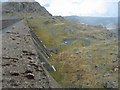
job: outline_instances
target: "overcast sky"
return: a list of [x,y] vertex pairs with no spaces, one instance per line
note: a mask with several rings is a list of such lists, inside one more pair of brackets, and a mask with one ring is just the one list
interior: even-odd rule
[[35,0],[37,1],[43,6],[53,15],[69,16],[71,15],[84,16],[108,16],[108,17],[110,16],[114,17],[118,15],[118,3],[120,0]]

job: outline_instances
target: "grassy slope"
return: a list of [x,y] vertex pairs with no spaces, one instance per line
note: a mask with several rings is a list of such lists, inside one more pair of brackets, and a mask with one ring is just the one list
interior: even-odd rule
[[[56,72],[51,72],[51,75],[62,85],[66,87],[68,86],[85,87],[103,87],[103,84],[107,81],[117,81],[118,75],[117,77],[117,72],[111,72],[114,66],[117,66],[118,62],[113,63],[112,60],[116,59],[117,57],[117,43],[112,43],[118,38],[112,37],[111,39],[107,39],[106,35],[107,36],[109,36],[111,33],[108,31],[101,28],[88,26],[83,25],[73,22],[62,20],[60,20],[54,17],[53,18],[45,17],[41,17],[39,18],[30,19],[29,18],[28,23],[33,29],[33,30],[39,38],[40,37],[44,44],[48,47],[57,47],[59,48],[59,52],[57,55],[55,54],[50,58],[50,62],[54,65],[57,70]],[[65,44],[63,41],[64,38],[76,38],[80,40],[76,40],[68,44]],[[102,77],[107,73],[110,73],[110,76],[106,77]],[[89,43],[87,46],[86,43]],[[95,67],[96,65],[96,69]]]

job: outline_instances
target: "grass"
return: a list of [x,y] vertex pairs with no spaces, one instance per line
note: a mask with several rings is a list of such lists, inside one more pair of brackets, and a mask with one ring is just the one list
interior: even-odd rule
[[[113,43],[115,38],[107,39],[106,36],[109,35],[110,32],[108,32],[99,28],[93,27],[85,27],[81,25],[79,25],[73,22],[65,21],[60,21],[60,20],[56,18],[52,19],[47,17],[42,17],[38,18],[30,19],[28,21],[28,25],[30,25],[33,29],[33,30],[36,34],[43,42],[46,46],[50,48],[53,47],[57,47],[59,51],[59,53],[57,54],[51,53],[52,55],[49,60],[51,64],[55,67],[57,71],[55,72],[50,72],[50,73],[56,81],[64,87],[71,87],[69,86],[76,87],[83,87],[94,88],[103,87],[103,83],[108,80],[115,81],[116,81],[118,77],[116,73],[111,73],[111,76],[107,77],[103,77],[105,73],[110,73],[111,69],[112,71],[113,66],[117,66],[118,62],[114,63],[111,61],[115,59],[118,57],[114,54],[117,54],[116,47],[117,49],[117,44]],[[75,40],[69,43],[70,44],[65,44],[62,40],[66,38],[77,38],[77,40]],[[98,69],[94,67],[97,65],[98,67]],[[71,32],[72,29],[75,32]],[[76,51],[77,49],[78,53],[76,53]],[[115,50],[112,49],[116,48],[115,49]],[[113,53],[112,55],[110,54]]]

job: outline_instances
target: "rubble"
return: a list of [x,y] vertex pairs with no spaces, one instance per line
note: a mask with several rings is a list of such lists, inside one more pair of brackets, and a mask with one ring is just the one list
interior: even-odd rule
[[[3,52],[2,60],[3,64],[2,63],[3,70],[4,72],[2,78],[3,76],[3,85],[1,85],[5,88],[25,88],[23,87],[29,88],[29,86],[33,88],[46,87],[51,87],[48,85],[50,84],[45,82],[49,82],[46,76],[42,73],[45,72],[42,68],[43,67],[39,67],[37,63],[38,63],[38,59],[36,49],[35,50],[34,44],[31,38],[32,37],[28,37],[30,35],[29,30],[30,29],[26,26],[25,28],[27,29],[21,29],[24,27],[24,23],[25,22],[21,21],[19,23],[15,25],[17,27],[13,29],[11,28],[4,34],[2,38],[3,38],[3,43],[4,47],[2,48]],[[28,39],[29,39],[29,43],[24,43],[25,41],[23,37],[24,34],[27,40]],[[34,78],[41,78],[41,82],[38,82],[40,81]],[[25,85],[25,81],[29,82],[27,83],[29,84]],[[12,80],[10,81],[7,79],[5,78],[9,78]],[[46,77],[46,79],[42,79],[42,77]],[[26,80],[26,78],[30,79],[28,80]],[[32,84],[35,83],[36,83],[36,85]],[[20,38],[15,38],[18,37]],[[30,81],[33,80],[32,82]],[[27,34],[28,36],[26,36]],[[37,58],[35,58],[36,56]],[[17,29],[18,28],[20,29]]]
[[111,82],[109,81],[105,83],[104,87],[107,88],[118,88],[117,82]]
[[10,76],[19,76],[19,72],[13,71],[9,73],[12,75]]

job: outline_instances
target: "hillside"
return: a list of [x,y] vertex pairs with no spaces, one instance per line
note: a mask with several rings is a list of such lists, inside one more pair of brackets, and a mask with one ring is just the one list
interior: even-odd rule
[[20,15],[18,16],[22,15],[26,15],[24,14],[31,15],[37,15],[35,14],[42,16],[52,16],[48,11],[37,2],[5,2],[1,5],[3,6],[2,10],[2,14],[5,15],[12,15],[10,16],[16,15]]
[[[113,33],[110,31],[103,28],[91,26],[87,26],[76,22],[72,22],[64,20],[62,21],[54,17],[50,19],[46,17],[41,17],[40,19],[36,18],[29,20],[28,21],[28,25],[30,25],[33,29],[33,30],[36,34],[43,42],[48,48],[51,52],[52,56],[50,59],[50,61],[55,67],[57,71],[55,72],[51,72],[51,75],[64,87],[77,87],[82,88],[80,87],[87,88],[85,87],[92,88],[101,88],[99,87],[105,88],[109,87],[109,83],[110,84],[112,85],[110,87],[114,88],[118,86],[117,81],[118,76],[117,72],[114,68],[118,67],[118,63],[117,52],[118,52],[117,47],[118,49],[117,42],[117,36]],[[46,22],[50,22],[48,23],[46,25]],[[115,84],[112,86],[113,82]]]
[[[16,15],[20,18],[22,18],[26,21],[28,25],[37,36],[40,40],[45,46],[52,56],[47,60],[55,67],[55,71],[49,72],[58,83],[63,87],[68,88],[72,87],[81,88],[118,88],[118,73],[119,67],[118,63],[119,59],[118,54],[118,38],[116,34],[111,31],[106,29],[106,28],[87,25],[80,23],[81,22],[67,20],[60,16],[53,16],[46,11],[45,9],[41,10],[41,6],[37,6],[33,4],[32,10],[28,7],[26,6],[31,6],[27,2],[24,9],[24,3],[17,3],[18,5],[12,5],[9,3],[10,5],[5,6],[5,8],[12,8],[7,10],[11,11],[6,14],[11,15]],[[11,12],[12,9],[16,9],[12,13]],[[20,9],[17,7],[20,4]],[[22,13],[22,16],[19,15]]]

